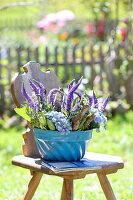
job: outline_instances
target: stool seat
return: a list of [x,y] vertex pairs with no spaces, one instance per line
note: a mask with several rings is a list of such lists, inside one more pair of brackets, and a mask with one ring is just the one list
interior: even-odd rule
[[19,155],[14,157],[12,161],[12,164],[35,171],[50,175],[63,176],[65,176],[67,179],[67,176],[73,176],[73,179],[75,175],[78,178],[77,176],[81,176],[93,173],[102,173],[107,174],[115,172],[119,169],[123,168],[124,166],[122,159],[120,157],[102,154],[97,153],[87,152],[84,157],[87,158],[90,163],[90,168],[84,168],[79,170],[69,171],[57,173],[54,172],[50,169],[42,165],[42,161],[44,161],[40,158],[37,158],[27,157],[23,155]]

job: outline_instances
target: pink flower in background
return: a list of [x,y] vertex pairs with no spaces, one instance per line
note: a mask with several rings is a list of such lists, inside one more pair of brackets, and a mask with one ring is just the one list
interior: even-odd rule
[[[45,30],[50,28],[52,26],[50,25],[57,24],[59,26],[64,26],[68,20],[69,21],[76,19],[75,18],[75,16],[73,12],[69,10],[63,10],[57,13],[51,13],[45,16],[43,20],[42,20],[37,23],[37,27]],[[54,32],[58,32],[57,30]]]
[[39,39],[39,43],[41,44],[45,44],[47,40],[45,36],[40,36]]
[[119,39],[125,39],[127,37],[128,33],[128,26],[129,20],[130,19],[126,18],[122,20],[119,24],[117,28],[117,35]]
[[32,44],[36,45],[38,42],[39,41],[35,38],[31,38],[31,40]]
[[49,30],[56,34],[59,32],[59,29],[57,25],[56,24],[53,24],[49,25]]
[[31,31],[30,33],[30,37],[31,41],[34,45],[37,44],[37,35],[36,31]]
[[97,26],[97,35],[98,37],[102,37],[104,34],[104,20],[99,20]]
[[30,37],[36,37],[37,33],[36,31],[31,31],[30,33]]
[[87,33],[90,37],[92,35],[93,31],[94,28],[92,23],[90,21],[87,25]]
[[124,18],[123,21],[126,25],[127,24],[129,23],[129,19],[128,18]]
[[42,20],[37,23],[37,27],[43,29],[46,25],[46,23]]
[[75,16],[73,12],[69,10],[63,10],[57,13],[57,22],[59,26],[64,26],[67,21],[71,21],[75,19]]
[[47,29],[48,28],[50,24],[55,23],[56,23],[57,19],[57,15],[55,13],[51,13],[47,15],[46,15],[43,20],[42,20],[37,23],[37,27],[40,28]]
[[127,30],[125,28],[121,28],[120,33],[122,38],[125,38],[127,34]]

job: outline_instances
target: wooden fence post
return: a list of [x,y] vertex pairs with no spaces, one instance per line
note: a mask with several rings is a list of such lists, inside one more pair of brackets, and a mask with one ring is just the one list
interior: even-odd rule
[[17,61],[18,71],[20,74],[21,61],[21,47],[17,47],[19,48],[16,48],[17,56]]
[[49,55],[48,46],[46,46],[45,51],[45,64],[47,70],[48,68],[48,61]]
[[26,48],[27,54],[27,62],[29,62],[31,58],[30,53],[30,47],[28,47]]
[[11,81],[11,69],[12,71],[11,66],[12,59],[11,56],[11,50],[10,46],[7,50],[7,56],[8,62],[8,66],[10,66],[8,69],[8,84],[10,87]]
[[73,60],[71,61],[73,61],[72,66],[72,73],[74,79],[76,76],[76,71],[75,66],[76,68],[75,64],[76,66],[76,45],[73,45],[72,48],[72,56]]
[[2,76],[2,70],[1,57],[1,46],[0,48],[0,115],[2,116],[4,112],[5,101],[4,94],[4,86],[1,82]]
[[0,49],[0,82],[1,80],[2,74],[2,70],[1,57],[1,46]]
[[65,77],[64,78],[64,82],[67,82],[69,78],[68,67],[68,50],[67,46],[64,46],[64,66],[65,70],[64,68],[65,73],[64,71]]
[[103,91],[103,76],[104,62],[104,58],[101,42],[99,48],[99,52],[100,66],[100,90]]
[[90,59],[91,65],[91,77],[90,84],[92,91],[93,89],[93,84],[95,76],[94,67],[94,63],[93,50],[93,44],[91,44],[90,49],[90,53],[91,61]]
[[108,60],[106,61],[107,71],[107,78],[109,85],[109,90],[111,94],[111,98],[112,100],[116,100],[117,98],[117,96],[120,92],[120,79],[114,74],[114,70],[117,68],[116,63],[116,54],[113,43],[111,42],[109,45]]
[[55,72],[58,77],[58,46],[55,46],[55,52],[54,50],[55,56]]
[[35,60],[38,64],[39,60],[39,50],[38,46],[36,47],[35,48]]
[[84,75],[85,70],[84,72],[85,68],[85,61],[84,54],[85,46],[83,44],[81,49],[82,53],[82,57],[81,61],[82,73],[83,77],[85,74]]
[[4,85],[0,83],[0,114],[1,116],[4,112],[5,104],[4,91]]

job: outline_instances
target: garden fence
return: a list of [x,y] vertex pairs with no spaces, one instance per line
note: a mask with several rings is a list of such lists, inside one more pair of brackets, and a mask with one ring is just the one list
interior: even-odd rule
[[[37,21],[32,19],[33,18],[14,18],[12,19],[1,19],[0,22],[0,31],[5,30],[3,29],[14,30],[29,30],[34,28],[34,29],[38,27],[36,27]],[[113,20],[109,19],[111,20],[106,20],[103,25],[104,27],[104,34],[110,34],[111,31],[116,29],[117,25],[118,25],[119,21],[115,19],[116,20],[111,19]],[[81,23],[82,25],[91,22],[94,26],[95,27],[97,26],[98,20],[97,21],[95,20],[85,20],[83,21],[82,19]],[[77,24],[80,24],[80,21],[77,21]],[[79,26],[79,30],[83,28]]]
[[[60,47],[56,46],[55,48],[51,49],[48,47],[29,47],[25,48],[21,47],[13,48],[6,48],[8,49],[2,48],[0,50],[0,114],[3,114],[5,109],[9,109],[9,105],[12,106],[12,99],[10,89],[11,80],[15,72],[21,73],[22,69],[22,66],[31,60],[38,62],[41,66],[41,69],[45,71],[47,68],[51,68],[52,71],[54,71],[63,85],[74,78],[79,79],[82,75],[88,79],[88,88],[93,89],[95,84],[96,89],[102,92],[109,89],[114,94],[118,94],[120,87],[118,78],[114,76],[113,71],[115,67],[114,63],[114,59],[119,56],[120,44],[117,48],[115,52],[114,48],[111,42],[108,46],[102,45],[102,42],[97,45],[90,44],[86,45],[73,45],[72,47],[68,46]],[[125,51],[125,48],[122,49]],[[116,54],[114,55],[114,51]]]
[[0,30],[2,31],[4,29],[17,30],[30,29],[35,28],[35,24],[33,20],[34,19],[28,18],[24,18],[20,19],[17,18],[13,19],[8,19],[4,20],[6,19],[1,19],[0,22]]

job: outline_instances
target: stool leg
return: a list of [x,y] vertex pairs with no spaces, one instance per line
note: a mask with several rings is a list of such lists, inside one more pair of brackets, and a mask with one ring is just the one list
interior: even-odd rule
[[62,192],[61,196],[61,200],[73,200],[73,179],[64,179],[63,182]]
[[31,200],[39,184],[43,174],[39,172],[33,172],[33,176],[30,181],[23,197],[22,200]]
[[107,200],[116,200],[116,199],[111,186],[109,181],[106,175],[104,174],[97,174],[98,177],[102,188]]

